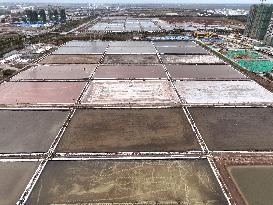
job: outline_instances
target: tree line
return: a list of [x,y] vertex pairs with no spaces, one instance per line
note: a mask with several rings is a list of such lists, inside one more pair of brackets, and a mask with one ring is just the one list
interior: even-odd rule
[[60,22],[62,23],[66,21],[66,13],[65,9],[51,9],[47,10],[47,12],[43,9],[39,9],[41,10],[27,10],[25,11],[25,15],[23,19],[24,22],[28,23],[28,22],[32,23],[43,22],[43,23],[50,22],[54,22],[58,23]]

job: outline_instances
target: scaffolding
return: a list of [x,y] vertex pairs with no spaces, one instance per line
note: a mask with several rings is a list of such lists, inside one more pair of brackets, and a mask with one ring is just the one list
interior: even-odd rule
[[267,32],[264,39],[264,42],[266,45],[273,46],[273,19],[272,17],[269,25],[269,26],[267,30]]
[[257,5],[254,5],[251,7],[245,31],[245,35],[252,38],[260,40],[263,40],[267,32],[268,27],[270,22],[273,10],[273,6],[268,4],[261,4]]
[[250,37],[250,35],[252,28],[253,24],[257,11],[257,5],[253,5],[252,7],[251,5],[250,11],[248,15],[248,17],[246,26],[245,30],[244,35]]

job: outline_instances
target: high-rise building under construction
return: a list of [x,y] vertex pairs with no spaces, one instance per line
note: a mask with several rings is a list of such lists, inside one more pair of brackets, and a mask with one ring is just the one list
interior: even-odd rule
[[273,10],[273,5],[265,4],[261,4],[259,5],[255,5],[251,6],[245,31],[245,35],[252,38],[260,40],[263,40],[267,32],[268,27],[270,22]]
[[267,31],[267,32],[264,38],[264,42],[266,45],[273,46],[273,18],[272,18],[268,28]]

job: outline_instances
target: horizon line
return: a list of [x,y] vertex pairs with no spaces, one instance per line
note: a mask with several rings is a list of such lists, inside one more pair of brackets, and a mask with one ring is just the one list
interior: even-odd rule
[[[102,3],[86,2],[82,2],[76,3],[70,2],[54,3],[48,2],[50,3],[42,2],[27,2],[9,1],[11,0],[7,1],[4,0],[2,3],[28,3],[45,4],[140,4],[144,5],[146,4],[163,5],[171,4],[182,5],[216,5],[245,5],[262,4],[260,3],[151,3],[153,2],[149,3],[130,3]],[[273,4],[271,3],[262,3],[265,4]],[[1,1],[0,3],[1,5]]]

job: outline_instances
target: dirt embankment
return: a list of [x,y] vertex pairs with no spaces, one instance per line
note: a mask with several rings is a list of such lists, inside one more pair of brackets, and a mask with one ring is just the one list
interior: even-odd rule
[[216,165],[221,174],[221,176],[220,180],[226,184],[227,186],[228,191],[231,195],[232,199],[231,200],[233,204],[247,205],[232,179],[231,175],[229,173],[228,168],[232,167],[233,166],[241,166],[262,165],[273,165],[273,156],[269,156],[261,155],[257,154],[240,156],[240,155],[233,153],[235,154],[230,154],[220,155],[215,158]]

